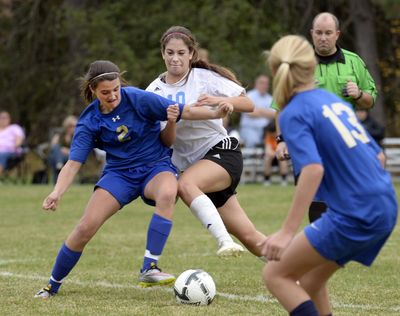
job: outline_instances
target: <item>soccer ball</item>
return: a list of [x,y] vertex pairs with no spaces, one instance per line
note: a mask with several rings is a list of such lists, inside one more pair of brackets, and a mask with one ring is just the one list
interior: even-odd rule
[[178,303],[182,304],[199,306],[202,305],[209,305],[213,300],[215,296],[216,292],[216,287],[214,282],[211,276],[206,272],[200,269],[191,269],[183,272],[176,280],[174,286],[174,294],[176,299]]

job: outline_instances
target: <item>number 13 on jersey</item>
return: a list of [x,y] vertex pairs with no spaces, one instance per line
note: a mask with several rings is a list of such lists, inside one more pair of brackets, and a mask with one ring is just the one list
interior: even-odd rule
[[[368,143],[370,140],[365,130],[362,125],[358,122],[357,118],[353,110],[347,106],[341,103],[334,103],[330,105],[332,106],[323,105],[323,112],[324,117],[328,118],[342,137],[348,147],[351,148],[355,147],[357,144],[357,140],[363,143]],[[347,120],[350,124],[352,128],[349,129],[340,118],[344,113],[347,117]]]

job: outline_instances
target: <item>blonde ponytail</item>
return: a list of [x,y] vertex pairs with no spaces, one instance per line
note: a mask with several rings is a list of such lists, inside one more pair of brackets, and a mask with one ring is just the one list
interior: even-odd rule
[[292,35],[288,35],[277,41],[273,46],[268,57],[267,62],[274,76],[273,85],[273,97],[274,99],[281,109],[286,105],[295,92],[298,86],[314,81],[314,73],[316,65],[316,60],[313,48],[306,39],[300,36]]

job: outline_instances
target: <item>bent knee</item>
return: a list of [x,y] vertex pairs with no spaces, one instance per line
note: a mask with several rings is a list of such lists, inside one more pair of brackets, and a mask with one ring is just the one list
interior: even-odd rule
[[95,227],[84,222],[80,222],[75,228],[75,236],[79,241],[81,243],[85,244],[93,237],[97,230]]
[[169,204],[173,205],[175,204],[178,192],[176,186],[170,186],[172,187],[164,188],[155,198],[156,204]]
[[196,185],[189,179],[181,178],[178,182],[178,195],[186,202],[191,200],[191,188],[192,188]]

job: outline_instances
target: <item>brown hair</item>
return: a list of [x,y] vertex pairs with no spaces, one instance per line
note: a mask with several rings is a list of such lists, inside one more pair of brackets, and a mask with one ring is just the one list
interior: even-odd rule
[[98,60],[91,63],[87,72],[83,78],[81,78],[81,92],[83,97],[87,103],[91,103],[95,99],[95,95],[93,94],[92,89],[95,89],[99,83],[106,80],[111,81],[119,78],[121,82],[121,86],[125,86],[128,84],[122,76],[126,72],[121,72],[117,65],[107,60]]
[[226,78],[240,85],[241,84],[236,77],[234,73],[230,70],[224,67],[214,64],[208,62],[208,61],[199,58],[199,44],[194,36],[188,28],[181,26],[172,26],[163,34],[160,40],[161,48],[162,52],[164,52],[166,46],[169,41],[173,38],[182,40],[188,48],[190,52],[193,52],[193,56],[189,66],[191,70],[191,68],[201,68],[213,71]]
[[310,43],[303,37],[295,35],[289,35],[283,37],[274,44],[267,60],[269,67],[274,75],[273,84],[273,98],[281,109],[285,106],[295,92],[297,86],[309,83],[314,81],[314,73],[317,62],[315,56],[314,51]]

